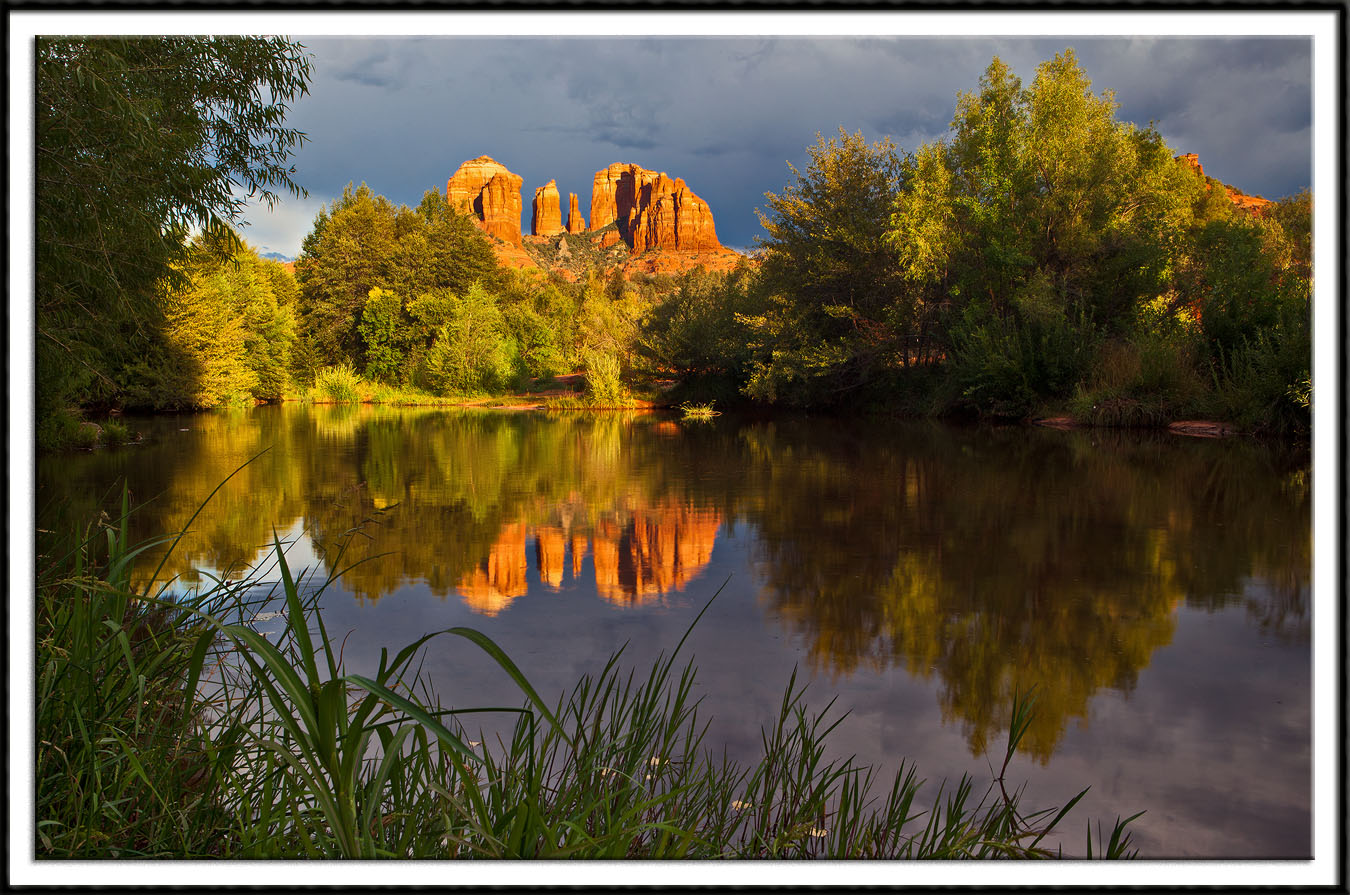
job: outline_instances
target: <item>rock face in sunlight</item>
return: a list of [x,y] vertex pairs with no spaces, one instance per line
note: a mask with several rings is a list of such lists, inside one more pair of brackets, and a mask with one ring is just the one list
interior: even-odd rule
[[516,245],[521,244],[520,218],[522,209],[521,188],[524,180],[490,157],[485,155],[463,163],[447,182],[446,193],[448,202],[452,208],[474,214],[483,230],[493,236]]
[[634,253],[655,249],[689,252],[718,250],[722,248],[716,237],[713,217],[708,204],[696,195],[682,180],[632,164],[617,163],[596,172],[593,185],[590,230],[596,231],[617,222],[620,237]]
[[[626,279],[638,274],[677,274],[699,267],[712,271],[731,271],[742,259],[742,255],[719,244],[710,206],[680,179],[630,163],[615,163],[595,173],[588,226],[577,194],[569,193],[567,221],[562,219],[561,196],[554,179],[534,191],[529,235],[523,237],[520,226],[523,179],[486,154],[463,163],[446,184],[446,198],[453,209],[472,214],[481,229],[499,240],[492,245],[500,263],[511,268],[539,267],[574,281],[585,275],[588,263],[605,276],[618,269]],[[585,249],[585,263],[560,252],[554,242],[565,233],[587,238],[573,246]]]
[[585,219],[581,217],[579,209],[578,196],[574,193],[569,193],[569,210],[566,228],[568,233],[579,233],[586,230],[586,224]]
[[551,236],[563,232],[560,204],[560,198],[555,181],[551,180],[535,191],[532,206],[531,234],[537,236]]
[[[1240,210],[1259,216],[1264,213],[1265,209],[1275,203],[1270,200],[1257,196],[1248,195],[1233,187],[1223,183],[1228,198],[1233,205]],[[1189,153],[1177,156],[1175,160],[1190,167],[1199,177],[1205,177],[1203,168],[1196,153]]]

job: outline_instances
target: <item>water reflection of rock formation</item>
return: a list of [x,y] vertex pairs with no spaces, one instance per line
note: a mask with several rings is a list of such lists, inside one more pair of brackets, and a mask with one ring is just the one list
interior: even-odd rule
[[471,609],[489,616],[495,616],[515,599],[527,593],[526,568],[526,550],[527,528],[524,522],[505,524],[500,536],[490,549],[489,555],[460,581],[457,588],[464,601]]
[[598,527],[593,537],[596,586],[600,597],[620,605],[642,604],[662,595],[681,589],[708,565],[721,519],[717,511],[688,508],[667,507],[634,511],[625,526],[608,519]]
[[[643,605],[685,587],[710,561],[722,516],[715,510],[674,506],[634,508],[622,513],[605,514],[591,525],[574,524],[570,518],[537,526],[532,533],[535,559],[542,584],[555,590],[561,589],[569,564],[573,581],[580,577],[586,554],[592,554],[597,593],[604,599],[620,606]],[[459,582],[457,590],[472,610],[493,616],[527,592],[526,571],[530,531],[525,521],[506,524],[485,558]]]

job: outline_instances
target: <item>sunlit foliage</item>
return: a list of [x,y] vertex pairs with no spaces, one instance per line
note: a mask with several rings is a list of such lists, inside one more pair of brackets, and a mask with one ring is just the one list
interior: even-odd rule
[[301,194],[289,158],[305,137],[283,124],[289,105],[306,91],[311,66],[300,45],[280,38],[171,36],[116,38],[39,38],[36,43],[35,103],[36,376],[40,441],[45,420],[74,404],[115,403],[122,398],[116,370],[122,363],[166,350],[157,338],[160,284],[185,257],[188,233],[196,229],[227,244],[247,202],[259,199],[270,206],[282,193]]

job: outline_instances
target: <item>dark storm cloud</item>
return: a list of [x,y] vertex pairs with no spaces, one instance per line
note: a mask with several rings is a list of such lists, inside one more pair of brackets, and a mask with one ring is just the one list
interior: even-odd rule
[[[904,151],[946,135],[959,91],[974,91],[992,56],[1000,55],[1028,85],[1039,63],[1072,46],[1097,91],[1113,89],[1123,118],[1145,127],[1152,120],[1175,152],[1198,152],[1207,172],[1246,191],[1275,198],[1310,184],[1311,56],[1309,40],[1285,38],[772,38],[421,38],[320,38],[305,40],[315,57],[315,81],[288,121],[311,137],[297,159],[299,178],[315,200],[333,198],[347,182],[363,182],[397,202],[415,204],[426,189],[440,189],[461,162],[487,153],[523,177],[526,227],[533,190],[552,178],[588,211],[593,173],[615,162],[632,162],[680,177],[713,207],[719,236],[727,245],[747,247],[760,230],[755,213],[767,191],[780,191],[791,177],[787,162],[804,168],[815,137],[860,130],[869,139],[891,136]],[[295,251],[303,232],[289,238]]]

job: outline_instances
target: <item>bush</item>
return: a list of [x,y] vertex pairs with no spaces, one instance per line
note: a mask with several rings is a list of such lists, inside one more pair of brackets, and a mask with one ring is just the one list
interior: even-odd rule
[[123,422],[113,419],[109,419],[104,421],[101,427],[101,440],[106,445],[112,445],[123,444],[131,440],[131,433],[129,429]]
[[361,379],[349,364],[344,364],[324,368],[315,375],[314,393],[326,403],[349,404],[359,403],[361,399]]
[[590,351],[585,354],[586,382],[590,403],[595,406],[608,407],[620,406],[628,402],[628,394],[622,383],[620,376],[620,363],[617,357],[611,353],[600,351]]
[[1021,418],[1030,414],[1044,401],[1068,396],[1090,363],[1095,334],[1091,326],[1082,321],[1075,323],[1062,314],[1031,318],[1000,319],[974,311],[966,313],[959,328],[954,328],[950,370],[954,406],[991,416]]
[[1096,356],[1086,382],[1078,387],[1070,404],[1070,412],[1076,419],[1102,426],[1153,426],[1196,413],[1203,407],[1205,387],[1196,368],[1194,343],[1186,339],[1143,334],[1129,339],[1106,342]]

